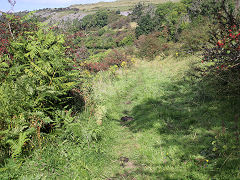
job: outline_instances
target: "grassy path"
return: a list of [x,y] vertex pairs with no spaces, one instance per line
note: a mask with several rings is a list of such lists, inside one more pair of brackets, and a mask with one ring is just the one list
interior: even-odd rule
[[[114,76],[110,71],[98,73],[93,81],[92,89],[90,105],[82,112],[77,115],[72,123],[66,124],[64,128],[57,130],[48,138],[42,140],[42,149],[36,149],[23,161],[18,162],[13,159],[9,159],[8,166],[0,169],[0,179],[62,179],[110,180],[182,180],[195,180],[222,179],[231,180],[240,179],[239,146],[236,141],[235,116],[239,112],[240,100],[227,97],[216,97],[216,89],[206,86],[206,81],[200,82],[187,74],[192,61],[195,62],[194,57],[180,58],[178,59],[170,57],[163,60],[149,62],[139,61],[131,68],[118,70]],[[128,119],[128,122],[123,123],[122,119]]]
[[[138,61],[132,68],[118,70],[114,76],[109,71],[98,73],[93,82],[93,91],[91,95],[94,105],[90,104],[85,110],[78,115],[74,122],[65,127],[64,132],[60,131],[53,132],[52,138],[43,140],[43,149],[36,150],[28,157],[24,163],[20,164],[13,159],[5,169],[0,169],[0,179],[57,179],[116,180],[163,180],[168,179],[172,180],[187,179],[201,180],[216,179],[240,179],[239,149],[236,143],[234,118],[240,107],[240,100],[215,98],[215,90],[208,89],[197,80],[187,75],[190,63],[195,61],[193,57],[174,59],[176,58],[169,57],[163,60],[148,62]],[[226,122],[224,130],[228,133],[222,133],[222,122]],[[121,118],[130,120],[124,123]]]
[[[95,100],[107,110],[105,123],[111,122],[109,126],[109,132],[113,138],[111,144],[114,145],[107,150],[111,158],[103,170],[103,179],[207,179],[216,177],[222,173],[215,173],[220,170],[216,165],[215,156],[212,152],[212,144],[215,134],[218,130],[215,126],[220,126],[218,111],[213,108],[211,110],[211,105],[194,92],[194,85],[189,82],[184,73],[188,69],[191,58],[185,59],[178,61],[172,57],[163,61],[147,62],[138,62],[134,67],[129,70],[119,71],[114,79],[109,78],[109,75],[104,74],[100,75],[94,86]],[[121,118],[125,116],[135,119],[126,123],[121,123]],[[231,170],[224,177],[232,177]],[[212,122],[207,119],[213,119]]]
[[[106,176],[110,179],[157,179],[162,178],[164,179],[173,177],[183,178],[187,173],[187,161],[184,162],[186,167],[182,166],[181,159],[179,159],[183,154],[179,148],[181,144],[175,144],[181,139],[174,141],[175,135],[158,131],[173,131],[177,130],[172,118],[178,118],[182,113],[177,112],[171,107],[175,105],[165,101],[161,97],[170,95],[176,91],[180,90],[184,91],[185,87],[178,89],[177,84],[174,88],[174,82],[182,78],[184,69],[186,71],[186,66],[189,61],[185,61],[177,62],[172,59],[168,59],[163,62],[145,62],[136,64],[134,68],[129,71],[124,70],[118,73],[116,80],[112,81],[105,77],[101,77],[95,87],[98,100],[102,104],[107,108],[107,118],[116,122],[112,130],[115,135],[115,144],[111,152],[113,160],[109,167],[105,170]],[[121,124],[120,119],[125,116],[132,117],[135,119],[127,124]],[[176,111],[181,111],[181,107],[173,107],[180,108]],[[161,103],[167,104],[161,107]],[[181,171],[175,171],[175,169],[181,169]],[[175,101],[172,97],[170,100]],[[189,137],[194,136],[192,133]]]

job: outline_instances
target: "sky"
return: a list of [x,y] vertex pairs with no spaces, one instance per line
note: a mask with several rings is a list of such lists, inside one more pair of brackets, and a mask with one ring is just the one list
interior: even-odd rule
[[[81,4],[94,3],[102,1],[106,2],[115,1],[113,0],[16,0],[16,5],[14,6],[14,10],[15,12],[19,11],[30,10],[35,10],[45,8],[52,8],[67,7],[74,4]],[[9,0],[0,0],[0,11],[6,12],[10,10],[11,10],[11,6],[8,1]]]

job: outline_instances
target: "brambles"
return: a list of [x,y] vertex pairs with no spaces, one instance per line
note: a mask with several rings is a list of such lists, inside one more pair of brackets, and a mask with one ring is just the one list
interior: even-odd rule
[[84,67],[91,72],[96,72],[94,73],[101,71],[105,71],[109,69],[109,68],[113,66],[122,67],[123,63],[128,63],[128,65],[132,63],[131,62],[129,58],[125,52],[120,50],[114,49],[100,62],[96,62],[92,63],[93,62],[87,63],[86,63]]
[[123,51],[115,49],[113,49],[107,56],[105,59],[105,60],[110,66],[114,65],[118,65],[116,66],[120,67],[122,62],[125,61],[125,62],[129,62],[130,60],[126,53]]
[[222,0],[218,3],[212,7],[214,9],[213,14],[215,26],[214,25],[210,33],[210,38],[209,42],[211,46],[205,49],[203,62],[208,62],[211,64],[207,68],[207,70],[217,77],[219,81],[223,84],[227,85],[229,87],[223,91],[230,91],[239,94],[238,88],[240,87],[239,79],[240,65],[240,41],[239,43],[240,37],[240,21],[239,16],[238,9],[235,9],[234,2]]

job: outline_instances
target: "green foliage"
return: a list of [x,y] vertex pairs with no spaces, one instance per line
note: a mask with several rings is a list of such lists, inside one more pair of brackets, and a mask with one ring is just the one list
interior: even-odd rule
[[136,34],[137,39],[140,35],[145,35],[150,33],[155,29],[155,25],[152,18],[151,18],[150,14],[148,14],[146,15],[141,17],[138,23],[138,25],[135,32]]
[[136,4],[134,8],[133,9],[132,13],[131,14],[132,20],[135,21],[139,19],[143,14],[144,6],[144,4],[140,2],[141,3]]
[[[218,97],[219,86],[215,86],[215,79],[212,75],[218,75],[213,67],[224,62],[229,65],[227,69],[217,68],[227,73],[231,71],[230,76],[238,85],[239,65],[239,45],[238,41],[239,23],[235,25],[225,21],[223,26],[212,26],[216,36],[209,39],[219,54],[205,54],[207,63],[200,64],[195,56],[187,57],[185,51],[199,51],[209,38],[207,22],[212,20],[214,8],[203,11],[202,7],[212,7],[214,1],[204,1],[182,0],[177,3],[168,2],[157,6],[138,4],[130,17],[122,17],[114,11],[101,11],[84,17],[82,21],[74,20],[67,25],[68,35],[64,36],[52,27],[47,30],[39,26],[22,26],[27,21],[31,24],[29,18],[18,19],[10,16],[2,21],[8,26],[0,27],[0,48],[5,47],[0,53],[0,179],[140,179],[231,179],[239,176],[239,117],[238,112],[239,98],[234,94]],[[130,116],[134,120],[119,123],[122,116]],[[131,58],[135,51],[137,47],[136,53],[142,60]],[[231,2],[226,10],[234,12]],[[194,71],[198,69],[203,70],[208,69],[214,71],[204,72]],[[130,22],[130,18],[138,23],[137,27]],[[127,163],[121,161],[124,156],[128,159]],[[143,61],[143,59],[158,60],[150,62]],[[226,12],[221,14],[227,20]],[[222,35],[228,37],[223,40]],[[233,33],[230,37],[229,30]],[[217,9],[222,7],[217,5]]]
[[168,31],[168,39],[173,40],[178,40],[179,33],[184,29],[188,23],[187,10],[187,6],[181,2],[177,3],[167,2],[168,3],[159,4],[156,10],[156,15],[155,20],[156,18],[156,24],[159,30],[162,30],[164,26],[165,27],[166,27]]
[[239,31],[240,23],[240,18],[239,9],[236,8],[237,4],[235,4],[235,1],[226,1],[222,0],[217,2],[212,0],[212,3],[216,2],[211,8],[211,17],[213,17],[212,21],[213,25],[209,34],[209,44],[211,44],[204,49],[204,55],[203,62],[206,62],[205,70],[211,76],[215,76],[221,88],[221,92],[230,94],[239,95],[239,89],[240,85],[239,80],[240,60],[239,56],[240,52],[240,45],[239,41],[240,37],[240,29]]
[[144,6],[142,3],[134,8],[139,10],[137,21],[138,25],[136,29],[136,35],[137,39],[140,35],[146,35],[154,31],[162,31],[167,29],[167,33],[168,35],[167,39],[177,41],[179,37],[179,35],[186,27],[189,22],[188,9],[188,8],[191,4],[191,3],[187,1],[187,2],[183,1],[185,2],[172,3],[174,2],[168,2],[160,4],[157,7],[155,11],[154,8],[150,6]]
[[113,38],[114,37],[108,36],[110,37],[93,37],[93,36],[86,39],[85,44],[86,47],[90,49],[110,49],[116,47],[117,45]]
[[179,42],[183,44],[181,48],[183,50],[189,52],[198,52],[202,50],[205,46],[207,43],[207,42],[209,39],[208,33],[210,29],[209,28],[209,22],[208,24],[209,19],[208,18],[205,18],[197,20],[196,19],[190,24],[183,31],[180,35]]
[[94,14],[85,16],[81,21],[81,28],[85,30],[85,29],[96,28],[100,28],[106,26],[108,23],[108,19],[109,13],[106,11],[98,11]]
[[131,20],[130,17],[128,17],[122,16],[122,17],[116,20],[111,23],[110,23],[107,25],[113,29],[119,29],[124,28],[122,27],[128,28],[130,21]]
[[[190,69],[192,63],[199,65],[198,57],[194,56],[176,59],[171,56],[161,61],[157,61],[148,62],[138,60],[136,65],[131,70],[117,73],[117,78],[111,79],[109,72],[100,73],[94,88],[94,94],[96,101],[107,108],[107,117],[110,121],[114,120],[119,121],[123,116],[133,117],[134,120],[121,125],[117,122],[117,127],[112,128],[114,139],[116,144],[111,150],[112,159],[119,159],[120,156],[127,157],[135,165],[129,173],[124,174],[124,178],[131,179],[197,179],[201,180],[210,179],[238,179],[239,175],[239,146],[236,134],[239,130],[235,129],[234,120],[240,104],[239,98],[237,99],[229,97],[216,97],[216,87],[211,87],[203,80],[190,75],[192,72]],[[119,169],[119,160],[106,166],[103,174],[111,174],[107,177],[115,177],[121,179],[123,173],[129,168],[126,163],[127,167]],[[225,124],[224,133],[222,127],[222,120],[230,123]],[[141,164],[147,164],[147,166],[141,166]]]
[[40,134],[42,129],[51,124],[54,126],[64,123],[64,119],[60,120],[56,118],[55,111],[64,108],[70,97],[68,93],[77,84],[74,81],[78,74],[72,71],[70,61],[66,58],[65,54],[64,39],[63,35],[56,35],[51,31],[47,31],[40,29],[36,31],[28,32],[23,36],[15,37],[13,41],[11,41],[8,50],[11,59],[6,56],[0,57],[0,65],[2,70],[0,73],[0,105],[1,139],[1,144],[5,144],[6,147],[10,146],[12,157],[18,157],[22,152],[22,148],[28,144],[34,144],[35,142],[30,137],[37,136],[39,148],[41,146]]
[[22,148],[26,142],[27,142],[31,139],[28,138],[29,134],[32,134],[34,130],[33,128],[31,129],[29,129],[29,130],[22,133],[21,131],[19,134],[19,136],[17,141],[15,141],[12,139],[7,140],[6,143],[10,145],[12,152],[12,157],[15,158],[20,155],[21,155],[22,151]]
[[118,45],[121,46],[129,46],[133,45],[135,38],[134,34],[131,33],[129,34],[122,39],[119,43]]
[[135,41],[135,45],[137,46],[138,50],[138,56],[142,58],[146,58],[152,60],[161,52],[163,53],[164,51],[168,50],[168,46],[165,42],[161,40],[160,35],[159,33],[151,33],[153,34],[145,35],[141,35],[137,41]]

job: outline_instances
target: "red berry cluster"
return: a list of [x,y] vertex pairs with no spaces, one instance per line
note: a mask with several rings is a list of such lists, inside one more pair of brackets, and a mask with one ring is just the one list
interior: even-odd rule
[[240,26],[236,25],[232,25],[225,29],[222,25],[223,28],[218,29],[218,34],[214,32],[213,35],[215,37],[222,37],[221,39],[217,41],[216,46],[215,48],[209,48],[205,50],[204,56],[204,60],[202,60],[202,63],[206,61],[216,62],[214,66],[213,64],[213,68],[216,70],[226,70],[235,69],[235,70],[239,67],[237,62],[239,61],[238,56],[239,58],[240,44]]
[[[217,47],[223,48],[223,47],[227,45],[227,47],[229,47],[229,43],[236,44],[238,43],[240,34],[240,26],[239,28],[235,25],[233,25],[227,32],[223,39],[218,41],[217,43]],[[240,46],[238,46],[237,49],[240,50]]]

